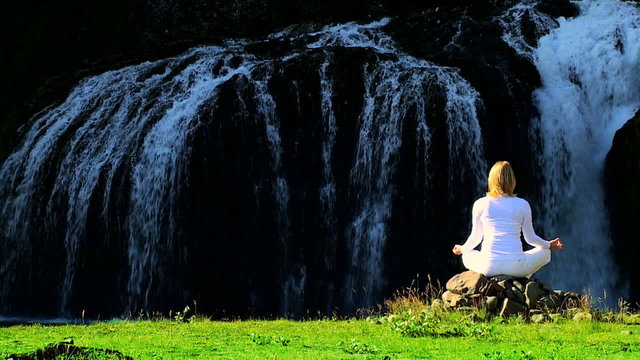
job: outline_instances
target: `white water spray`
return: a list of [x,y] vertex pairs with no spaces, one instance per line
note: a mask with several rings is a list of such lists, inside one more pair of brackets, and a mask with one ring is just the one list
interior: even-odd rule
[[605,157],[611,146],[614,134],[634,113],[640,106],[640,12],[634,3],[609,0],[575,2],[580,7],[580,15],[572,19],[559,19],[560,26],[541,39],[534,58],[542,79],[542,88],[533,93],[540,112],[538,131],[541,137],[543,152],[540,158],[544,179],[540,226],[549,237],[562,237],[567,249],[555,253],[551,264],[541,272],[554,286],[581,291],[588,291],[595,296],[608,296],[610,301],[626,294],[626,287],[618,285],[617,267],[613,263],[607,211],[604,204],[603,175]]

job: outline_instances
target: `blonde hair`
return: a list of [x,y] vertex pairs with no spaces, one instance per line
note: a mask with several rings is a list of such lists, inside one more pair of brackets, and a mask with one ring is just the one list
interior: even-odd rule
[[506,161],[499,161],[494,164],[489,173],[488,182],[488,187],[489,191],[485,195],[495,197],[504,196],[515,196],[514,191],[516,184],[516,178],[510,163]]

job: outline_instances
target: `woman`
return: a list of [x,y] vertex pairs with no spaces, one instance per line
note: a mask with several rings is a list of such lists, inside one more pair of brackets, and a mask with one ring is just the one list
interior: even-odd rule
[[[472,231],[465,244],[461,245],[456,244],[453,248],[453,254],[462,255],[464,266],[468,269],[488,276],[507,275],[518,277],[529,277],[543,266],[550,262],[551,250],[559,250],[564,246],[559,238],[549,241],[544,240],[534,233],[531,218],[531,208],[526,200],[516,197],[514,193],[516,182],[514,173],[509,163],[505,161],[498,161],[490,171],[488,181],[489,192],[474,203],[472,214]],[[535,247],[528,251],[523,251],[520,236],[521,231],[524,236],[525,241]],[[482,242],[481,252],[473,249]]]

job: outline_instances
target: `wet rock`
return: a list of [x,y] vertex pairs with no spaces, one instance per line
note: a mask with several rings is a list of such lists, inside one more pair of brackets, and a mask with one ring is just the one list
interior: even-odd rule
[[456,275],[449,280],[446,285],[447,290],[457,294],[471,294],[479,292],[480,288],[486,284],[487,278],[482,274],[476,272],[470,271],[466,271]]

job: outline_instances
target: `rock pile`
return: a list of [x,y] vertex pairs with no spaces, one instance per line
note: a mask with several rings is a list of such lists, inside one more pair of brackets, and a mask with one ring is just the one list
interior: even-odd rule
[[560,290],[554,290],[548,285],[536,279],[518,278],[511,276],[501,275],[487,278],[482,274],[471,271],[466,271],[452,277],[446,284],[447,291],[443,293],[442,298],[447,305],[455,308],[471,306],[483,307],[492,314],[503,316],[521,314],[526,316],[547,313],[554,313],[571,308],[577,308],[582,305],[583,297],[575,292],[564,292]]

